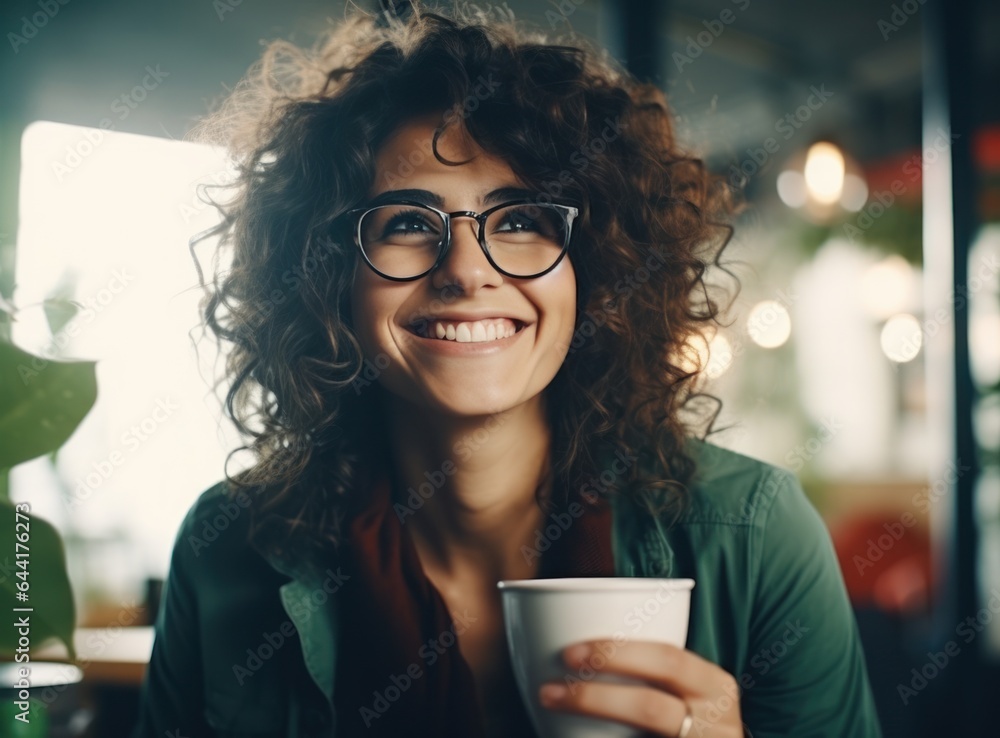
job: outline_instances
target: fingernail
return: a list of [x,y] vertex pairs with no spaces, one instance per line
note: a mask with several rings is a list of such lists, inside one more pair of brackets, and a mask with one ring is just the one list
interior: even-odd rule
[[574,663],[581,662],[585,660],[589,656],[591,649],[589,645],[584,643],[571,646],[565,650],[565,658]]
[[546,684],[541,687],[540,694],[540,699],[543,705],[549,705],[559,701],[567,694],[567,690],[565,686],[557,684]]

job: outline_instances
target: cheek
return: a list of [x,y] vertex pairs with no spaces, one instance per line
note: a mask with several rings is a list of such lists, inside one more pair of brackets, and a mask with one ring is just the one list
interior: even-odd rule
[[392,283],[382,279],[373,273],[369,274],[358,273],[353,284],[350,298],[352,326],[367,359],[373,360],[377,357],[397,357],[399,353],[397,343],[398,339],[394,332],[403,330],[395,325],[406,315],[401,311],[412,293],[413,287],[407,283]]
[[567,268],[563,269],[562,263],[550,276],[554,278],[548,283],[538,285],[539,289],[537,296],[539,306],[543,309],[550,330],[549,339],[554,347],[560,349],[560,364],[573,339],[577,318],[577,284],[573,269],[565,261]]
[[577,283],[575,273],[567,259],[567,269],[561,276],[560,284],[554,292],[558,297],[558,309],[562,318],[561,322],[563,330],[572,333],[576,320],[577,308]]

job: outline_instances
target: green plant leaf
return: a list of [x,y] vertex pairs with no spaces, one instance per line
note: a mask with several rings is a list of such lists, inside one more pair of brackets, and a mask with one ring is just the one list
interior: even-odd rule
[[0,340],[0,469],[8,468],[56,449],[66,441],[95,403],[97,395],[95,361],[57,362],[36,357],[5,341]]
[[[16,623],[20,617],[28,617],[30,649],[34,650],[53,636],[66,644],[71,660],[76,658],[72,637],[75,624],[75,605],[66,569],[64,549],[58,533],[51,524],[24,511],[19,516],[14,504],[6,499],[0,499],[0,610]],[[0,628],[0,657],[13,657],[21,634],[14,627]],[[31,612],[15,612],[13,608],[32,608]],[[18,534],[27,540],[20,542],[23,547],[18,547]],[[20,592],[28,598],[23,602],[17,598]],[[19,559],[17,552],[29,554]]]

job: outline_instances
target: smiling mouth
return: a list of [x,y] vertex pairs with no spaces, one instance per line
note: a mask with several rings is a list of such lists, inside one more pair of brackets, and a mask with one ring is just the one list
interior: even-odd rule
[[495,341],[511,337],[523,329],[528,324],[509,318],[492,318],[476,321],[421,320],[407,327],[409,331],[422,338],[467,343],[479,343]]

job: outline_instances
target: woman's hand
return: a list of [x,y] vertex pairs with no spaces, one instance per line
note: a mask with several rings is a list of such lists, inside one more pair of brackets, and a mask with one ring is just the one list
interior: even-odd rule
[[[672,738],[744,738],[739,705],[739,685],[733,676],[718,666],[683,648],[656,642],[599,640],[574,644],[563,651],[565,662],[574,669],[564,683],[548,682],[540,688],[539,699],[546,708],[618,721],[657,736]],[[614,674],[644,680],[646,685],[615,684],[593,679],[596,673]]]

